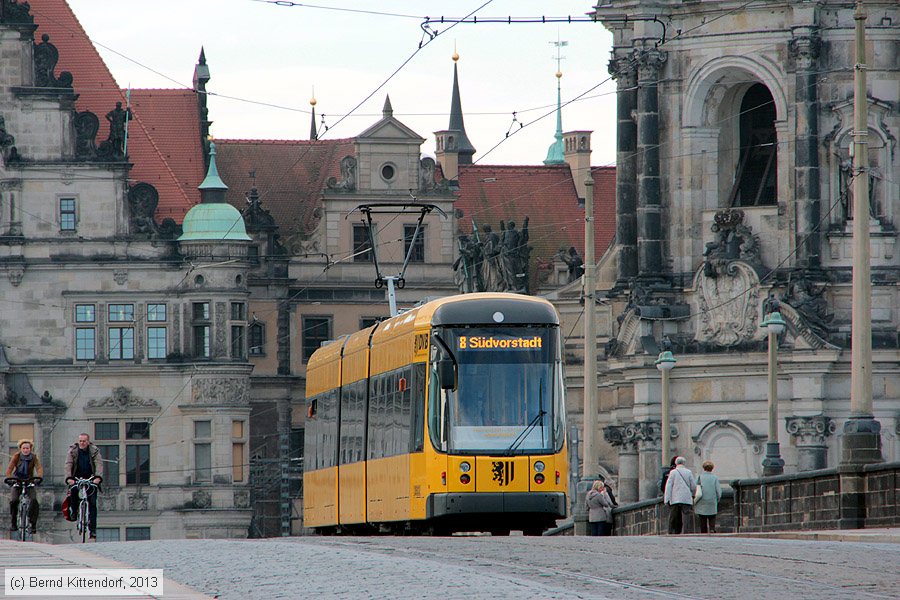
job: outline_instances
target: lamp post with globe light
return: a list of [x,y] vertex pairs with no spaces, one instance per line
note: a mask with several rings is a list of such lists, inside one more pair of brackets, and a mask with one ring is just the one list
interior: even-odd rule
[[762,462],[764,476],[782,475],[784,468],[784,461],[781,457],[777,426],[778,415],[777,398],[777,355],[778,337],[784,330],[786,324],[779,311],[777,301],[760,326],[768,329],[768,435],[765,456]]
[[670,454],[670,409],[669,386],[669,376],[670,372],[674,367],[677,361],[671,351],[666,350],[660,353],[658,359],[654,362],[661,375],[661,471],[664,479],[670,467],[668,462]]

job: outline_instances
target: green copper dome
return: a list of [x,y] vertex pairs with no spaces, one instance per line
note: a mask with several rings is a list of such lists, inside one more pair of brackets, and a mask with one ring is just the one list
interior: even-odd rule
[[227,241],[242,240],[247,241],[251,239],[246,232],[244,220],[239,211],[230,204],[222,203],[202,203],[192,207],[185,217],[183,223],[183,233],[177,241]]
[[177,241],[234,241],[239,240],[248,241],[252,239],[247,235],[243,218],[239,211],[225,201],[226,185],[219,176],[216,165],[216,152],[214,143],[210,143],[210,162],[206,178],[198,187],[201,192],[201,203],[192,207],[186,215],[182,224],[183,233]]

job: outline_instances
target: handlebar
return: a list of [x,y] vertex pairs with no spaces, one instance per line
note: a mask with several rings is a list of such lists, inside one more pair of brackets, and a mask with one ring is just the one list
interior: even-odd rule
[[4,481],[9,487],[18,486],[28,487],[40,485],[44,479],[42,477],[22,478],[11,477],[7,477]]
[[74,489],[83,486],[88,486],[95,487],[99,489],[99,483],[94,483],[94,479],[99,479],[102,484],[102,477],[98,476],[91,476],[93,477],[85,478],[73,477],[65,479],[67,484],[70,481],[74,482],[70,485],[70,489]]

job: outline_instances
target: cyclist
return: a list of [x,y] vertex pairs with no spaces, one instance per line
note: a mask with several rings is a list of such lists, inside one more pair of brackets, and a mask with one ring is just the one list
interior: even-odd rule
[[[86,432],[78,435],[78,441],[69,448],[65,465],[65,480],[67,484],[72,485],[76,477],[85,479],[89,478],[98,486],[102,480],[103,472],[103,465],[101,455],[98,447],[90,442],[90,437]],[[95,488],[88,492],[89,514],[89,535],[92,540],[96,540],[97,506],[97,489]],[[77,491],[73,491],[70,500],[70,506],[77,506],[80,499]]]
[[[33,441],[28,439],[23,439],[18,442],[19,450],[12,456],[6,471],[6,477],[13,477],[19,479],[29,479],[35,477],[43,477],[43,468],[37,455],[33,453]],[[29,519],[31,526],[31,534],[35,533],[39,511],[39,506],[35,487],[27,487],[27,493],[30,500]],[[10,503],[11,524],[10,531],[18,531],[17,518],[21,491],[20,487],[13,487],[11,492]]]

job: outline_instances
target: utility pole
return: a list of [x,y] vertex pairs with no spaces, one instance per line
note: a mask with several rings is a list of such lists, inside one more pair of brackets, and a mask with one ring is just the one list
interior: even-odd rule
[[874,419],[872,389],[871,290],[870,242],[869,229],[869,177],[866,74],[865,24],[867,16],[862,0],[857,0],[854,17],[856,23],[855,30],[856,62],[855,68],[853,154],[853,237],[850,416],[844,425],[842,464],[866,464],[882,461],[880,430],[880,423]]
[[597,422],[596,381],[597,368],[596,349],[595,299],[596,287],[595,274],[596,268],[594,241],[593,192],[593,180],[591,171],[589,166],[585,182],[585,248],[583,284],[584,318],[583,426],[582,453],[582,473],[576,488],[576,495],[574,521],[574,535],[590,535],[587,511],[585,507],[586,494],[600,473],[595,446],[595,435]]
[[589,168],[585,182],[585,237],[584,310],[584,420],[582,480],[597,478],[599,471],[595,441],[595,435],[597,423],[596,378],[597,373],[595,301],[596,285],[596,266],[594,240],[593,191],[594,182]]

